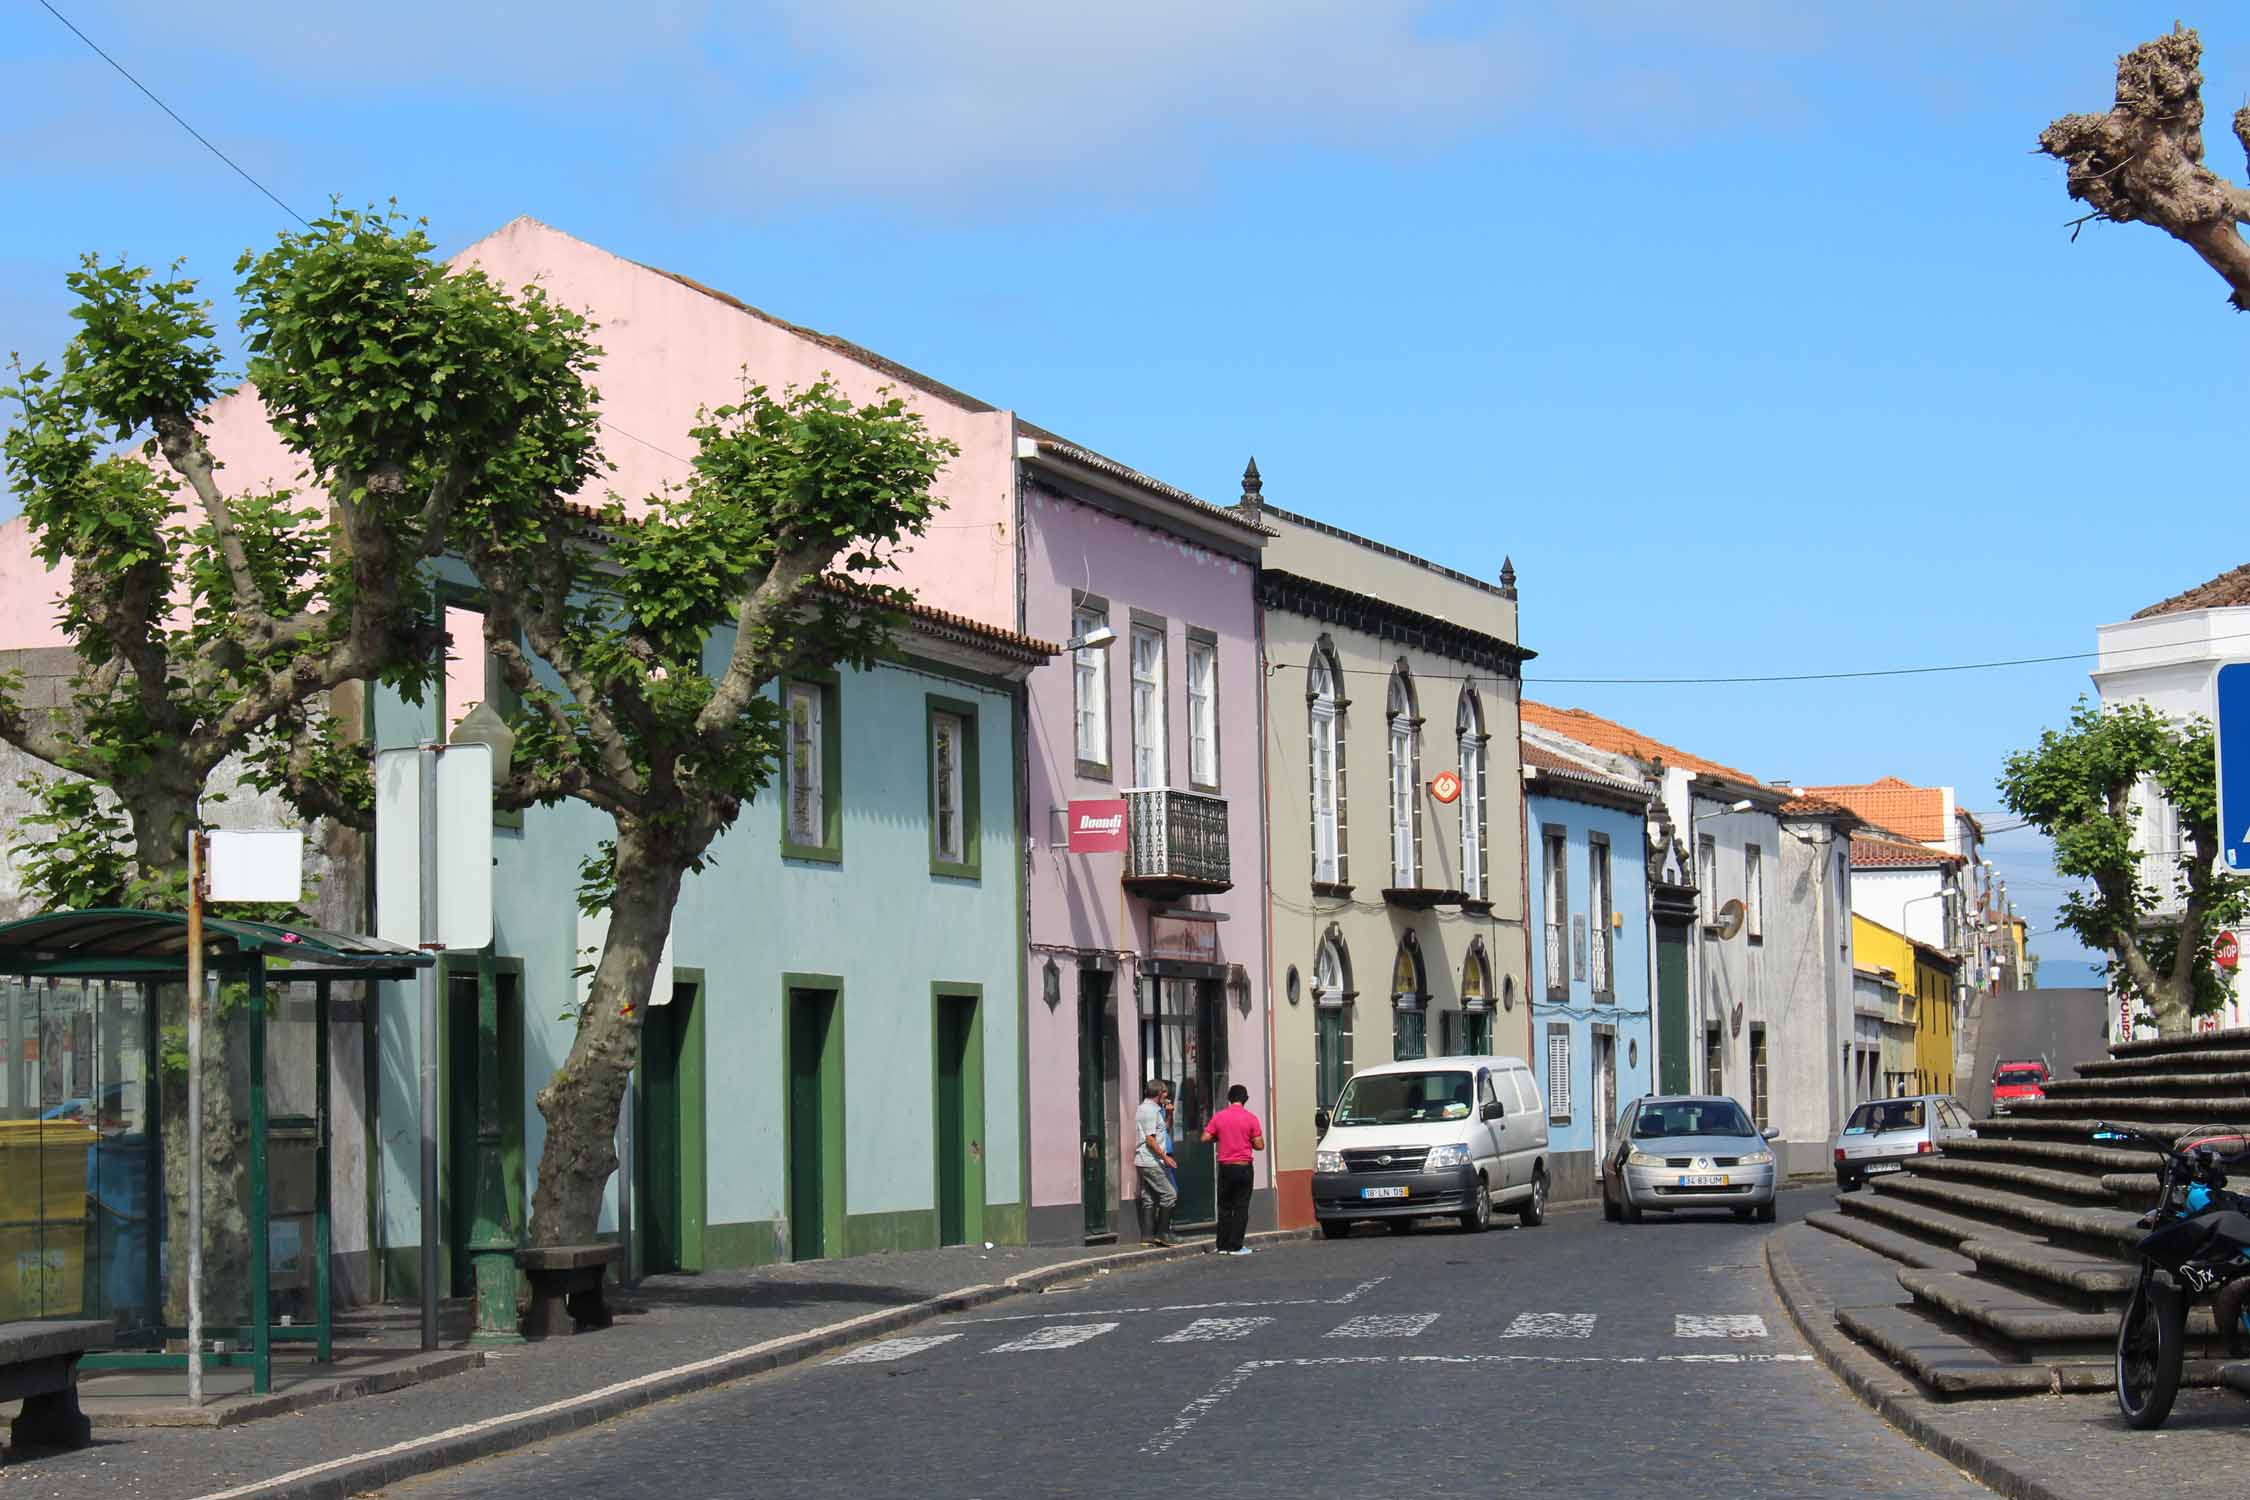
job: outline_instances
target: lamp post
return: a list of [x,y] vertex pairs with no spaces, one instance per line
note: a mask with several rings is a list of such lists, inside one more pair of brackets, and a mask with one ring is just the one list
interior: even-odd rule
[[[489,953],[477,967],[476,1142],[472,1223],[467,1246],[474,1275],[474,1324],[470,1338],[472,1346],[521,1343],[516,1311],[518,1231],[510,1213],[502,1147],[497,989]],[[489,746],[495,791],[508,781],[515,735],[489,703],[480,703],[455,726],[449,744]]]

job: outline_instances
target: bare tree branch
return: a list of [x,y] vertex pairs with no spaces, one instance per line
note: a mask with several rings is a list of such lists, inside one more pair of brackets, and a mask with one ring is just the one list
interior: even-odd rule
[[829,564],[838,549],[834,543],[820,543],[781,553],[769,567],[766,578],[745,598],[738,613],[736,637],[730,661],[711,698],[699,714],[694,728],[700,737],[723,732],[739,718],[771,672],[770,664],[763,659],[761,639],[769,623],[783,610],[792,607],[799,592]]
[[186,414],[165,412],[154,420],[158,446],[169,464],[194,490],[211,525],[233,588],[235,614],[254,625],[270,640],[275,624],[268,615],[240,536],[233,524],[231,507],[218,485],[212,459],[200,433]]

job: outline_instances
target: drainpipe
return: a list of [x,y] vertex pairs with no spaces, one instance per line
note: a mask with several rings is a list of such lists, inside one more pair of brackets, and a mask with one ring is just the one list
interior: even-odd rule
[[1265,955],[1264,1007],[1265,1015],[1266,1110],[1264,1118],[1268,1128],[1266,1153],[1269,1191],[1273,1196],[1277,1228],[1281,1212],[1278,1177],[1278,1146],[1279,1142],[1275,976],[1271,842],[1272,824],[1269,727],[1270,667],[1267,659],[1264,609],[1257,597],[1256,571],[1253,575],[1253,644],[1257,673],[1257,713],[1259,776],[1262,815],[1260,849],[1261,930]]

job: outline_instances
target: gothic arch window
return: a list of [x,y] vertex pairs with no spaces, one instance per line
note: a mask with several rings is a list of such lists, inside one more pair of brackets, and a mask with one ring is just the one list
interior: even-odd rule
[[1418,939],[1410,930],[1402,937],[1394,961],[1391,985],[1394,1030],[1393,1055],[1395,1060],[1421,1059],[1427,1056],[1428,987],[1426,973]]
[[1352,984],[1350,958],[1339,927],[1332,923],[1319,944],[1313,967],[1316,1108],[1331,1109],[1351,1075],[1353,1064],[1351,1017]]
[[1482,938],[1473,939],[1464,961],[1460,986],[1461,1008],[1461,1051],[1473,1055],[1491,1055],[1493,1048],[1493,1029],[1494,995],[1489,957]]
[[1487,900],[1487,815],[1488,791],[1487,737],[1481,700],[1473,684],[1464,683],[1458,704],[1456,720],[1461,786],[1460,800],[1461,878],[1463,892],[1470,900]]
[[1389,798],[1392,887],[1410,889],[1420,887],[1421,851],[1420,801],[1421,793],[1421,722],[1411,671],[1402,657],[1391,676],[1386,707],[1390,772]]
[[1308,752],[1311,799],[1313,882],[1338,885],[1348,883],[1346,824],[1346,782],[1343,677],[1332,645],[1324,635],[1315,647],[1307,670]]

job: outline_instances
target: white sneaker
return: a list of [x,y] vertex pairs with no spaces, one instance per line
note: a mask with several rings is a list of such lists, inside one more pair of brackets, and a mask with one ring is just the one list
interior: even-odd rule
[[1253,1253],[1251,1248],[1245,1246],[1228,1253],[1235,1256],[1247,1256]]

